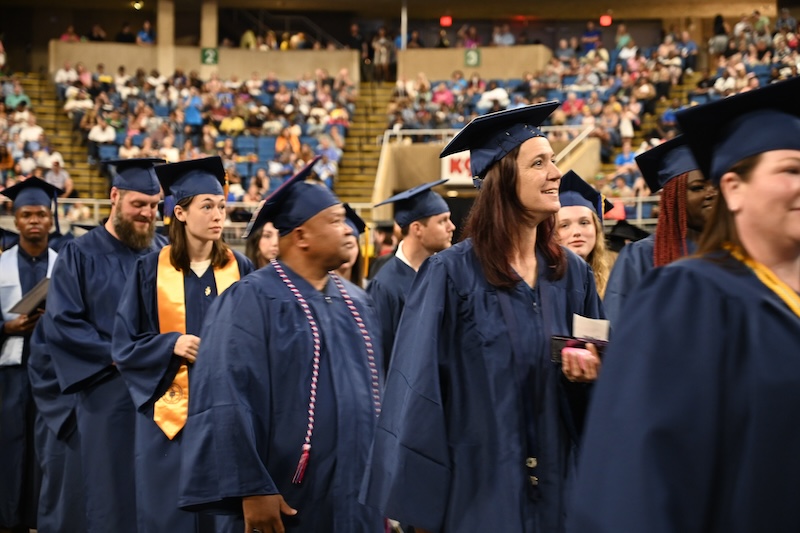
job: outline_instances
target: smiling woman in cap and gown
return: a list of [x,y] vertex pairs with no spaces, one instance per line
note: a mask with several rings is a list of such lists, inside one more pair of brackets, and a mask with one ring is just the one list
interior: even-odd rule
[[652,193],[662,190],[659,205],[659,216],[655,233],[646,238],[623,247],[612,269],[604,297],[605,310],[613,326],[619,318],[628,296],[651,269],[665,265],[695,252],[697,239],[702,231],[716,192],[714,185],[697,170],[697,164],[683,136],[678,136],[637,156],[636,161]]
[[373,299],[381,320],[384,356],[384,369],[388,371],[391,352],[405,301],[413,280],[423,261],[432,255],[451,246],[455,227],[450,219],[450,208],[440,194],[431,189],[448,181],[444,179],[420,185],[391,197],[376,205],[394,204],[395,208],[394,216],[403,236],[394,255],[376,275],[367,287],[367,291]]
[[568,528],[574,533],[708,533],[795,532],[800,530],[800,482],[800,357],[800,183],[800,77],[680,112],[676,116],[701,172],[720,188],[699,243],[698,255],[650,272],[630,297],[637,305],[626,305],[604,360],[603,374],[594,389]]
[[270,219],[280,233],[280,259],[249,275],[217,298],[206,316],[192,379],[188,421],[184,430],[179,504],[187,510],[244,515],[246,532],[256,529],[264,533],[281,530],[296,532],[382,533],[384,525],[381,514],[358,503],[356,498],[380,407],[381,362],[379,326],[366,292],[330,272],[346,261],[353,245],[342,204],[325,185],[306,182],[315,160],[271,194],[254,216],[249,232],[256,232]]
[[180,465],[181,431],[187,415],[193,365],[202,339],[198,336],[207,311],[214,299],[231,285],[254,269],[250,260],[229,248],[221,239],[226,215],[225,172],[219,156],[158,166],[156,173],[165,191],[172,195],[176,202],[169,230],[171,244],[139,260],[125,287],[116,315],[112,348],[112,356],[129,390],[137,410],[135,432],[138,532],[213,532],[227,529],[212,517],[180,510],[177,503],[177,490]]
[[46,311],[37,330],[37,341],[32,347],[33,351],[41,348],[51,360],[62,394],[76,394],[75,412],[79,433],[84,487],[86,491],[86,532],[137,532],[134,474],[134,449],[132,435],[135,423],[135,410],[126,386],[111,358],[111,340],[116,309],[126,280],[139,257],[162,247],[164,242],[155,232],[155,219],[162,191],[152,166],[162,160],[135,160],[114,161],[111,196],[112,205],[110,218],[106,223],[67,243],[60,252],[50,282]]
[[41,315],[41,309],[36,309],[26,314],[11,312],[15,305],[41,281],[50,275],[57,256],[56,252],[48,247],[48,236],[53,223],[52,205],[61,191],[43,180],[31,178],[2,191],[2,195],[12,200],[15,227],[19,232],[19,243],[0,256],[0,480],[0,530],[6,529],[13,530],[35,528],[37,520],[37,505],[41,473],[34,448],[34,431],[40,427],[27,370],[29,364],[31,335]]
[[603,215],[613,209],[613,205],[596,190],[573,171],[569,171],[562,178],[559,194],[561,207],[558,213],[556,225],[559,242],[577,254],[589,264],[593,271],[598,292],[601,298],[603,297],[610,269],[610,258],[607,250],[603,228]]
[[582,417],[588,393],[586,382],[594,380],[600,365],[595,353],[583,349],[564,354],[564,367],[551,361],[551,335],[570,335],[573,313],[600,319],[603,313],[590,268],[580,257],[555,243],[555,215],[560,208],[558,193],[561,174],[553,162],[555,154],[538,127],[558,106],[558,101],[477,117],[452,140],[442,155],[470,150],[472,171],[481,189],[467,220],[467,239],[425,260],[413,283],[397,330],[410,333],[396,337],[383,405],[363,492],[363,500],[388,516],[419,529],[438,532],[535,531],[562,532],[569,484],[573,478]]

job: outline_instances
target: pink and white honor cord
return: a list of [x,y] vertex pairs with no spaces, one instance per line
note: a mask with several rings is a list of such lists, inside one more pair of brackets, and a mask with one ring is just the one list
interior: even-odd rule
[[[311,329],[314,348],[314,353],[312,365],[312,374],[308,412],[308,424],[300,458],[292,482],[296,484],[301,484],[308,463],[314,426],[317,388],[320,364],[321,348],[320,332],[315,319],[307,302],[300,291],[289,278],[279,263],[273,259],[271,264],[283,282],[296,298],[304,313]],[[340,278],[334,274],[330,274],[331,278],[342,296],[357,325],[364,340],[367,353],[367,359],[371,377],[372,387],[372,396],[375,407],[376,417],[381,413],[381,406],[379,380],[379,375],[374,354],[373,343],[359,312],[352,299],[347,292]]]

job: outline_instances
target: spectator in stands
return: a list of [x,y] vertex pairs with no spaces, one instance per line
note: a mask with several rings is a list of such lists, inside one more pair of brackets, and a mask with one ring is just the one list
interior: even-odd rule
[[136,44],[141,45],[150,46],[155,44],[155,34],[152,28],[151,24],[149,20],[145,20],[143,24],[142,29],[137,33],[136,38]]
[[25,149],[21,158],[17,160],[18,165],[19,164],[21,175],[26,176],[26,177],[32,175],[34,171],[37,167],[37,163],[30,149]]
[[414,48],[418,49],[421,48],[425,48],[424,42],[422,40],[419,30],[414,29],[411,33],[408,40],[406,47],[409,48]]
[[13,85],[13,91],[5,97],[5,104],[7,109],[16,109],[20,102],[24,102],[27,106],[31,106],[31,100],[23,91],[22,85],[16,80]]
[[709,40],[708,44],[709,48],[709,52],[712,56],[712,59],[717,58],[723,54],[724,54],[729,44],[729,37],[731,33],[730,27],[724,19],[722,15],[719,14],[714,17],[713,24],[713,35]]
[[115,41],[119,43],[127,43],[132,44],[136,43],[136,35],[132,32],[130,24],[128,22],[124,22],[120,30],[115,37]]
[[375,79],[379,82],[384,82],[389,80],[389,65],[391,61],[391,57],[393,52],[393,44],[391,40],[387,35],[387,31],[385,27],[380,27],[371,44],[374,53],[373,60]]
[[139,147],[134,145],[131,137],[126,136],[124,140],[122,145],[119,149],[119,159],[130,159],[141,158],[140,153],[141,151]]
[[174,146],[175,138],[171,135],[163,139],[161,146],[158,150],[158,157],[170,163],[179,162],[180,160],[180,152],[178,148]]
[[113,127],[107,123],[103,116],[98,116],[96,123],[90,130],[87,137],[88,143],[89,163],[93,165],[100,159],[99,152],[99,146],[113,144],[116,140],[116,133]]
[[76,70],[71,65],[69,61],[65,61],[63,66],[58,70],[54,76],[54,82],[57,88],[57,97],[60,102],[64,102],[67,88],[72,85],[79,79]]
[[681,39],[677,46],[680,54],[683,60],[683,67],[687,74],[691,74],[697,69],[697,58],[699,50],[696,43],[692,40],[689,32],[684,30],[681,34]]
[[725,69],[720,77],[715,80],[713,87],[716,93],[722,96],[726,96],[734,93],[736,88],[736,79],[731,75],[731,71],[729,69]]
[[495,46],[512,46],[516,44],[515,38],[512,32],[511,32],[509,24],[503,24],[501,25],[496,25],[493,30],[492,43]]
[[54,186],[62,190],[60,197],[64,198],[71,197],[73,193],[73,182],[68,172],[62,168],[60,159],[57,157],[53,157],[51,163],[51,169],[46,172],[44,176],[44,180]]
[[484,114],[497,106],[500,110],[504,109],[510,104],[510,98],[506,89],[500,86],[493,80],[489,82],[489,83],[485,91],[481,95],[476,105],[477,113]]
[[7,173],[13,169],[15,161],[5,142],[0,142],[0,180],[4,180]]
[[36,116],[34,114],[30,114],[27,123],[20,129],[20,140],[26,143],[38,141],[40,137],[44,134],[44,129],[37,124]]
[[751,17],[752,22],[752,26],[755,33],[763,32],[770,33],[770,21],[767,15],[762,15],[759,10],[754,10],[754,11]]
[[451,46],[449,38],[446,29],[440,29],[439,32],[436,44],[433,46],[436,48],[448,48]]
[[107,35],[103,28],[98,24],[94,24],[90,33],[87,37],[89,41],[98,42],[106,41]]
[[590,20],[586,24],[586,28],[581,37],[581,47],[583,52],[587,53],[592,50],[595,50],[602,39],[602,32],[596,27],[594,22]]
[[[618,193],[623,192],[626,194],[616,194],[619,196],[632,196],[632,192],[629,188],[641,174],[635,160],[635,155],[632,151],[631,146],[631,140],[629,139],[622,142],[622,150],[616,157],[614,162],[615,166],[614,180],[615,188]],[[626,187],[622,187],[618,181],[616,181],[621,177],[624,181]],[[627,194],[629,190],[631,194]]]
[[775,24],[775,30],[776,34],[780,32],[785,29],[788,32],[793,33],[797,33],[797,21],[790,13],[789,9],[784,7],[780,10],[780,14]]
[[60,37],[60,42],[81,42],[81,37],[76,33],[73,25],[69,25],[64,33]]
[[576,53],[574,49],[569,46],[567,39],[563,38],[559,40],[557,48],[554,52],[555,57],[565,65],[569,65],[572,59],[576,57]]
[[475,26],[464,25],[458,30],[457,35],[461,41],[461,45],[465,48],[476,48],[482,45],[481,38]]
[[632,37],[628,31],[625,24],[619,24],[616,31],[615,42],[615,46],[618,51],[622,49],[632,41]]

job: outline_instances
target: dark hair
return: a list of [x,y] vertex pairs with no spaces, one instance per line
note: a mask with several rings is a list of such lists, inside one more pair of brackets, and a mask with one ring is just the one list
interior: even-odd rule
[[[190,269],[190,260],[188,252],[185,223],[179,220],[173,215],[169,227],[169,236],[171,245],[170,252],[170,262],[175,269],[187,273]],[[220,239],[212,243],[211,260],[211,268],[219,268],[225,266],[229,260],[229,247]],[[176,204],[186,211],[196,196],[190,196],[179,201]]]
[[688,178],[688,173],[684,173],[671,180],[664,186],[659,203],[659,212],[653,256],[654,266],[658,267],[666,265],[688,254],[687,241],[688,232],[686,195]]
[[[408,224],[400,228],[402,237],[407,237],[410,230],[410,227],[411,223]],[[427,226],[431,216],[427,216],[429,217],[424,217],[411,222],[420,222],[423,226]]]
[[362,287],[364,270],[363,258],[360,245],[357,243],[356,245],[359,250],[356,260],[352,266],[351,272],[349,280],[353,283],[359,287]]
[[263,228],[260,229],[251,233],[246,240],[245,252],[245,256],[248,257],[257,269],[261,268],[267,264],[268,262],[261,254],[259,249]]
[[[516,161],[519,150],[518,146],[490,168],[482,182],[481,190],[470,211],[465,225],[464,236],[472,239],[473,247],[488,282],[495,287],[506,289],[512,288],[521,280],[510,265],[510,259],[515,250],[515,245],[521,238],[524,226],[534,224],[534,217],[526,211],[518,196],[517,189],[517,166]],[[555,215],[537,225],[536,250],[544,255],[549,270],[548,279],[555,280],[562,278],[566,270],[566,255],[563,249],[554,239],[555,227]]]
[[[725,243],[730,243],[741,246],[741,242],[734,222],[734,218],[721,191],[714,200],[710,214],[699,240],[697,255],[701,255],[721,251]],[[728,170],[739,175],[743,181],[748,182],[753,170],[761,160],[761,153],[741,161]]]

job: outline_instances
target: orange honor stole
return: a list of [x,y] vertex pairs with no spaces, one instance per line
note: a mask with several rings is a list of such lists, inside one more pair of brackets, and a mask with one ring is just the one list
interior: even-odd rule
[[[171,246],[165,246],[159,253],[157,269],[157,307],[160,333],[186,333],[186,312],[184,282],[184,273],[177,269],[171,264],[169,255]],[[154,421],[171,441],[185,425],[188,414],[188,398],[189,386],[187,365],[185,361],[180,367],[168,390],[154,405]],[[218,296],[240,278],[238,263],[233,253],[229,250],[229,262],[223,267],[214,269],[214,277]]]

